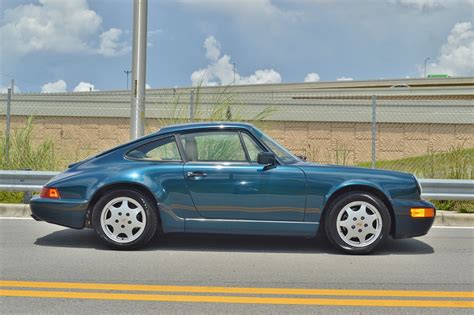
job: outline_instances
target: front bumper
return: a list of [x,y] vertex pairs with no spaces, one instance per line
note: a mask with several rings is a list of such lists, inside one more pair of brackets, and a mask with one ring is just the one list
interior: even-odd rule
[[49,199],[36,197],[31,200],[30,205],[32,216],[35,220],[40,220],[59,225],[78,229],[82,229],[85,225],[88,206],[88,200],[74,200],[70,199],[64,200]]
[[[436,210],[434,205],[429,202],[422,200],[417,201],[395,201],[393,202],[395,218],[395,225],[394,229],[393,238],[397,239],[414,237],[421,236],[427,234],[434,222],[436,214]],[[431,218],[414,218],[410,216],[410,209],[413,208],[431,208],[435,209],[435,216]]]

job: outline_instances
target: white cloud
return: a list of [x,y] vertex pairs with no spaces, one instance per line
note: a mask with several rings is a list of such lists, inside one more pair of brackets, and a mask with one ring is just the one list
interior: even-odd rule
[[[205,39],[203,47],[206,49],[206,57],[211,63],[205,68],[194,71],[191,75],[192,84],[195,86],[200,84],[204,86],[229,85],[234,83],[234,66],[231,62],[231,57],[225,54],[221,57],[221,50],[220,43],[216,40],[214,36],[210,36]],[[242,76],[239,74],[237,69],[235,69],[235,84],[253,84],[276,83],[281,83],[281,77],[279,73],[273,69],[264,69],[256,70],[253,75],[246,76]]]
[[314,73],[308,73],[304,79],[304,82],[316,82],[320,81],[320,76],[316,73],[312,72]]
[[264,70],[259,70],[255,71],[255,73],[247,77],[239,77],[239,80],[235,83],[238,84],[256,84],[277,83],[281,83],[281,77],[279,73],[272,69],[262,69]]
[[460,4],[467,4],[474,3],[474,0],[395,0],[395,2],[403,6],[411,7],[420,10],[428,10],[445,8]]
[[98,91],[93,84],[86,82],[82,82],[82,81],[74,88],[73,92],[87,92],[92,90],[93,91]]
[[100,46],[98,50],[98,53],[107,57],[123,55],[131,50],[130,46],[128,46],[126,42],[120,41],[123,31],[116,28],[112,28],[105,32],[100,35]]
[[210,36],[205,39],[204,46],[206,50],[206,58],[207,58],[212,61],[217,61],[220,55],[220,43],[216,40],[214,36]]
[[462,22],[454,25],[447,39],[447,41],[441,48],[440,55],[437,57],[436,62],[429,64],[427,68],[427,73],[445,73],[454,76],[470,76],[474,75],[474,30],[471,22]]
[[57,80],[59,81],[44,84],[41,88],[41,93],[62,93],[67,92],[67,85],[65,81],[63,80]]
[[351,77],[347,77],[343,76],[344,77],[340,77],[335,80],[339,81],[350,81],[355,80]]
[[108,56],[113,56],[122,52],[125,44],[117,42],[121,31],[113,28],[103,33],[100,37],[100,45],[97,49],[95,42],[98,38],[102,25],[102,18],[94,11],[90,9],[86,0],[71,0],[67,1],[49,0],[39,0],[39,4],[22,4],[4,11],[3,24],[0,28],[0,37],[3,43],[8,43],[8,45],[2,45],[1,51],[4,56],[17,57],[40,51],[64,53],[96,53]]
[[151,89],[152,87],[147,83],[146,82],[145,89]]

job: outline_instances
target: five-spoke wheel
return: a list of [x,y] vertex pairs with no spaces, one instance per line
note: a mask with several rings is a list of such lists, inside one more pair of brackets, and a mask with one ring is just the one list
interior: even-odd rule
[[157,221],[157,216],[155,208],[149,197],[139,191],[133,190],[114,190],[102,196],[94,206],[92,216],[92,225],[97,234],[110,246],[116,249],[134,249],[143,246],[152,238],[156,231]]
[[324,227],[327,235],[332,244],[338,248],[350,253],[359,254],[364,254],[371,251],[387,238],[390,231],[391,221],[389,212],[385,204],[378,197],[362,192],[351,192],[341,196],[338,200],[334,202],[328,210]]

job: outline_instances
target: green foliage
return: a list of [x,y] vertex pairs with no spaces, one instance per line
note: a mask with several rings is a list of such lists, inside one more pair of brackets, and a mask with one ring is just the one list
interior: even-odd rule
[[[209,121],[259,121],[268,118],[276,110],[270,106],[260,111],[256,112],[252,111],[248,106],[242,106],[246,104],[238,98],[236,94],[232,92],[232,86],[223,87],[219,92],[210,94],[203,94],[201,85],[197,85],[194,93],[193,112],[193,117],[192,121],[196,122]],[[162,118],[158,119],[160,127],[161,126],[191,122],[189,105],[182,101],[183,94],[178,94],[173,97],[172,101],[165,105],[169,110],[168,118]]]
[[[452,147],[444,153],[434,153],[430,151],[425,155],[396,160],[382,161],[376,162],[376,167],[385,169],[402,171],[412,173],[421,178],[435,178],[458,179],[474,179],[474,148],[465,149],[460,145]],[[469,213],[474,211],[474,201],[432,201],[438,209]],[[359,163],[359,166],[370,167],[371,162]]]
[[474,213],[474,201],[452,201],[454,200],[446,201],[440,201],[434,200],[436,201],[432,201],[435,205],[437,209],[444,210],[454,211],[464,213]]
[[225,160],[232,161],[245,161],[245,157],[244,152],[241,145],[240,140],[236,134],[221,134],[219,135],[208,135],[200,137],[196,137],[196,141],[199,154],[199,160],[204,161],[221,161]]
[[[0,169],[5,170],[55,170],[58,164],[57,160],[54,153],[54,146],[52,141],[47,140],[35,146],[32,139],[33,126],[34,116],[29,116],[23,129],[12,132],[9,139],[2,139],[0,143]],[[4,202],[9,203],[18,203],[22,201],[24,193],[10,192],[0,192],[0,203]]]
[[350,159],[352,152],[346,148],[346,146],[336,141],[336,146],[335,150],[328,150],[328,160],[332,162],[331,163],[339,165],[349,165],[350,163]]
[[[434,153],[429,151],[426,155],[394,160],[382,161],[377,161],[376,168],[402,171],[412,173],[421,178],[434,178],[457,179],[474,179],[474,148],[465,149],[461,146],[453,146],[448,151],[441,153]],[[369,162],[359,163],[359,166],[366,167],[370,167],[371,163]]]
[[[55,170],[58,163],[54,153],[54,146],[52,140],[46,140],[35,147],[32,140],[33,122],[34,118],[31,115],[27,120],[23,129],[14,131],[10,136],[10,139],[3,139],[0,144],[0,168],[6,170]],[[8,157],[7,154],[7,145],[8,147]]]

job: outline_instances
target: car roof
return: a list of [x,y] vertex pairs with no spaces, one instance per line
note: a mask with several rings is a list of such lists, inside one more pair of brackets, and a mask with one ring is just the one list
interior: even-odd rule
[[201,122],[197,123],[190,123],[173,125],[167,126],[161,129],[155,133],[156,135],[161,134],[187,131],[199,129],[216,129],[237,128],[249,130],[256,128],[252,124],[239,122]]

